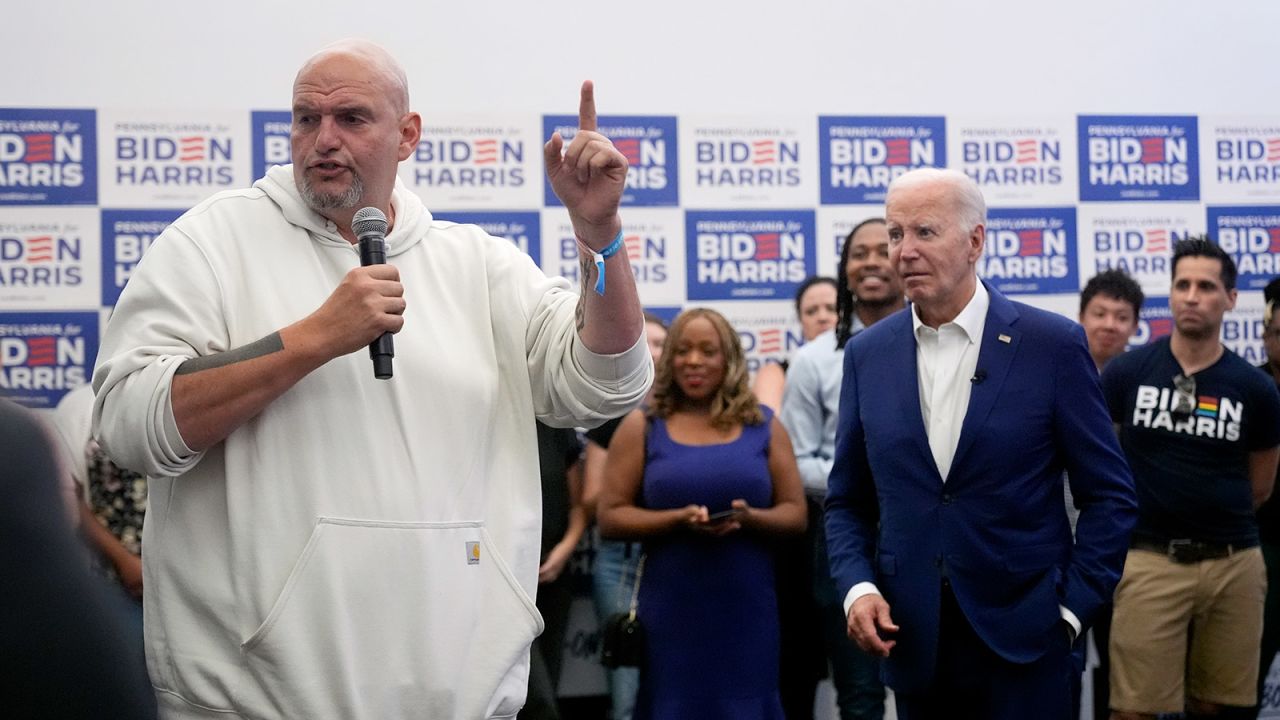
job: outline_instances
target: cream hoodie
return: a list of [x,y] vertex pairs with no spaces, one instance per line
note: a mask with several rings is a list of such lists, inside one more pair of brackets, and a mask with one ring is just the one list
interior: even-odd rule
[[113,459],[152,475],[144,543],[145,619],[148,668],[166,718],[497,718],[514,716],[525,699],[529,644],[543,626],[534,603],[541,517],[534,417],[554,425],[595,424],[640,402],[653,372],[642,337],[624,354],[600,357],[584,348],[574,330],[575,297],[563,279],[548,279],[513,245],[470,226],[434,221],[418,199],[398,182],[387,260],[399,268],[408,304],[404,329],[395,336],[395,378],[376,381],[366,351],[337,358],[313,372],[219,444],[203,453],[191,453],[176,430],[168,394],[173,373],[185,359],[239,348],[314,312],[359,259],[357,249],[299,200],[290,167],[275,167],[251,189],[220,193],[179,218],[152,246],[129,282],[103,338],[95,382],[95,431]]

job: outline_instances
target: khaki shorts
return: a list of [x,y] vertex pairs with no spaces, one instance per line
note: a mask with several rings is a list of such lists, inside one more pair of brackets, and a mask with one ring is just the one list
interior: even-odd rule
[[1255,704],[1266,580],[1262,551],[1255,547],[1234,553],[1229,557],[1179,565],[1158,552],[1130,549],[1116,594],[1110,645],[1110,703],[1113,710],[1150,714],[1183,712],[1186,697],[1220,705],[1247,706]]

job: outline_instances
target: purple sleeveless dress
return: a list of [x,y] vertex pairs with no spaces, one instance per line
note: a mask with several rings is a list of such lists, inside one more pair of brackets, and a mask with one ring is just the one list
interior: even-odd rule
[[[643,667],[635,719],[676,720],[689,717],[701,720],[783,720],[778,688],[779,636],[772,550],[768,540],[753,532],[742,530],[718,539],[683,531],[648,541],[637,609],[647,634],[647,664]],[[744,498],[753,508],[773,505],[773,486],[767,463],[772,412],[764,407],[765,423],[744,428],[739,438],[729,443],[706,446],[683,445],[670,439],[664,419],[654,417],[648,439],[641,504],[650,509],[680,508],[690,504],[704,504],[711,513],[729,509],[733,499]]]

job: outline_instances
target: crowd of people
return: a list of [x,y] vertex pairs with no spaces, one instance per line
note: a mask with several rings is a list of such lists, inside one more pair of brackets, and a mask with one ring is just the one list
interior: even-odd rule
[[[830,674],[841,720],[883,718],[888,686],[899,718],[1078,718],[1085,643],[1090,634],[1103,667],[1094,680],[1095,717],[1131,720],[1178,712],[1192,718],[1256,715],[1265,673],[1280,644],[1280,502],[1271,502],[1280,451],[1280,281],[1266,289],[1261,373],[1220,343],[1222,319],[1238,300],[1234,260],[1207,236],[1174,244],[1169,297],[1173,334],[1128,351],[1145,299],[1134,280],[1114,269],[1090,279],[1080,297],[1078,323],[1009,299],[975,274],[985,241],[986,207],[977,184],[956,170],[915,169],[890,184],[884,215],[856,225],[843,242],[837,276],[806,279],[794,300],[806,344],[786,363],[766,365],[752,380],[738,331],[715,309],[690,307],[669,323],[643,312],[622,240],[619,206],[628,162],[596,128],[594,86],[581,87],[578,133],[548,140],[544,162],[580,243],[583,288],[548,278],[511,244],[467,226],[437,221],[395,175],[422,133],[401,66],[377,45],[349,40],[322,49],[299,69],[293,91],[292,166],[275,168],[248,190],[218,194],[174,222],[139,265],[106,329],[92,387],[68,394],[48,436],[8,404],[3,441],[29,487],[4,517],[17,577],[45,576],[18,596],[44,610],[104,616],[102,626],[50,634],[6,620],[45,645],[22,672],[30,702],[81,708],[90,689],[112,718],[555,718],[570,598],[567,566],[594,519],[600,531],[592,575],[599,619],[634,610],[645,637],[638,664],[609,670],[610,718],[812,719],[817,683]],[[353,219],[362,207],[384,213],[390,264],[361,265]],[[374,378],[361,350],[384,333],[395,333],[395,380]],[[98,571],[82,567],[57,527],[78,527]],[[57,694],[58,662],[79,669],[80,692]]]

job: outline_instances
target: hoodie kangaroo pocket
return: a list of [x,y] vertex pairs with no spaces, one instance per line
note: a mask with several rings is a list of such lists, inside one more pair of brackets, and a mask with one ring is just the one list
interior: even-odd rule
[[265,717],[351,718],[489,717],[513,714],[523,704],[530,642],[542,629],[542,618],[493,546],[481,522],[419,523],[320,518],[267,617],[241,646],[247,674],[237,701],[246,715]]

